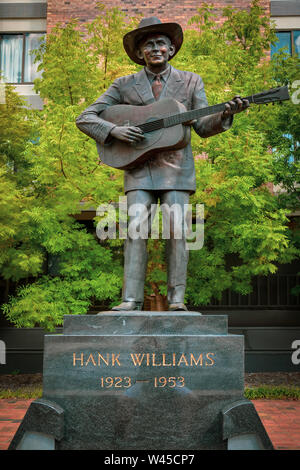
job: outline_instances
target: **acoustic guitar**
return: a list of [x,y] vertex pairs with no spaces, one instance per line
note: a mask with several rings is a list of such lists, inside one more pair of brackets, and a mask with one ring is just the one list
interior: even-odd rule
[[[100,157],[102,162],[112,167],[124,170],[134,168],[144,162],[151,156],[163,151],[180,149],[185,147],[190,142],[190,126],[184,126],[183,123],[206,116],[225,111],[225,103],[215,105],[188,111],[183,104],[171,98],[167,98],[144,106],[124,105],[117,105],[109,107],[102,112],[101,118],[120,126],[128,125],[138,127],[143,131],[145,138],[141,141],[129,144],[118,139],[111,138],[109,142],[103,146],[97,142]],[[270,89],[244,98],[251,104],[266,104],[284,101],[290,99],[287,86]]]

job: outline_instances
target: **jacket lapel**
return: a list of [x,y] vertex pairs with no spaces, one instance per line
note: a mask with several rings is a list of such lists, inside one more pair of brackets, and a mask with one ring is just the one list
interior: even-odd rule
[[169,77],[167,81],[161,94],[159,99],[167,98],[171,98],[178,99],[179,96],[184,87],[183,88],[184,81],[180,76],[179,72],[171,66],[171,69]]
[[153,95],[151,86],[148,78],[144,69],[141,70],[141,71],[137,73],[136,78],[135,85],[132,87],[134,88],[141,99],[142,103],[146,105],[151,103],[155,101],[155,99]]
[[[143,68],[140,72],[138,72],[135,78],[135,84],[133,87],[139,96],[143,104],[147,105],[156,101],[153,95],[151,86],[148,78],[146,73]],[[168,97],[175,98],[180,96],[183,89],[184,80],[181,77],[178,71],[171,66],[171,69],[169,77],[164,87],[159,99],[168,98]]]

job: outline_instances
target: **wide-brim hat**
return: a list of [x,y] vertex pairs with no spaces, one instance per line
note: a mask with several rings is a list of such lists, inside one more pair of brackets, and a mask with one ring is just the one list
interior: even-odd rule
[[135,30],[131,31],[124,36],[123,41],[124,48],[129,57],[136,63],[141,65],[145,65],[144,60],[139,58],[136,53],[138,44],[144,36],[150,33],[163,34],[169,37],[172,43],[175,47],[175,52],[172,57],[173,58],[179,50],[182,44],[183,40],[183,33],[182,29],[180,25],[176,23],[163,23],[156,17],[143,18]]

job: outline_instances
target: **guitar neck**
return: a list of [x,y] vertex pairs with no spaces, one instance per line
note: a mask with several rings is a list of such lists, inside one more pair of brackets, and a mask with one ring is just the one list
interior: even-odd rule
[[[226,102],[223,103],[207,107],[184,112],[164,118],[149,122],[138,126],[143,132],[149,132],[164,128],[170,127],[187,122],[191,120],[222,112],[226,109]],[[254,103],[253,96],[249,96],[241,99],[245,99],[249,101],[249,103]]]

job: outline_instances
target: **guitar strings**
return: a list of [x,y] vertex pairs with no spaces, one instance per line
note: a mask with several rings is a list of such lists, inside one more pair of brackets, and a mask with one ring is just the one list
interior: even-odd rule
[[[150,132],[166,127],[170,127],[193,119],[217,113],[225,110],[225,102],[223,103],[203,108],[200,108],[173,115],[166,116],[162,119],[156,120],[136,126],[145,132]],[[253,95],[245,98],[251,103],[255,102]]]
[[[135,126],[138,127],[145,133],[154,131],[160,129],[164,127],[170,127],[177,124],[193,119],[195,114],[200,118],[202,114],[207,115],[207,108],[203,108],[202,113],[201,113],[201,108],[199,109],[185,112],[175,115],[171,115],[167,116],[163,119],[161,119]],[[223,105],[216,105],[210,107],[210,114],[214,114]],[[165,124],[167,120],[167,126]]]
[[[141,124],[136,126],[146,133],[161,129],[162,128],[170,127],[193,119],[217,113],[218,112],[224,111],[226,102],[219,104],[194,110],[188,111],[174,115],[165,116],[164,118]],[[277,87],[261,93],[255,95],[251,95],[242,99],[250,101],[248,103],[253,103],[260,104],[257,97],[264,96],[264,102],[270,102],[266,101],[266,97],[270,94],[276,94],[273,96],[271,101],[281,101],[290,99],[288,93],[287,87]]]

